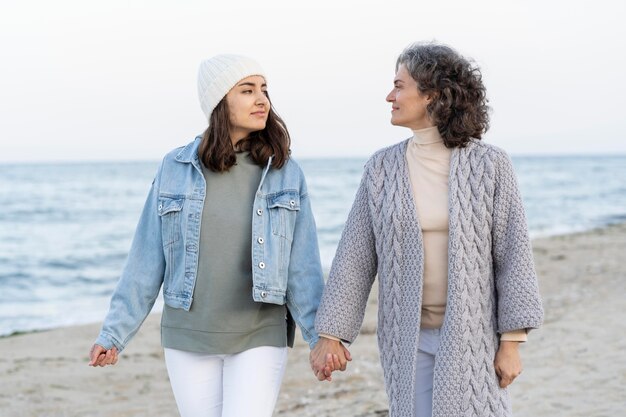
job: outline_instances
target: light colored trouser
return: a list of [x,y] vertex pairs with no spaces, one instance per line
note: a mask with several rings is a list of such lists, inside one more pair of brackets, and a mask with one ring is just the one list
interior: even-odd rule
[[422,328],[420,330],[416,369],[416,400],[415,408],[416,412],[415,417],[432,417],[433,371],[434,373],[435,356],[439,346],[440,336],[440,329],[426,329]]
[[172,388],[181,417],[271,417],[279,391],[287,360],[287,348],[264,346],[250,349],[240,353],[223,355],[211,355],[164,348],[166,364]]

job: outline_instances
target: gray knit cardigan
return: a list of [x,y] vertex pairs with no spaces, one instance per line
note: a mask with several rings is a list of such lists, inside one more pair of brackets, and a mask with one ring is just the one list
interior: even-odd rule
[[[499,386],[493,363],[499,344],[499,334],[518,329],[539,327],[543,319],[543,312],[521,198],[510,159],[501,149],[473,140],[467,147],[453,149],[450,161],[449,194],[448,294],[444,321],[434,369],[433,417],[511,416],[511,409],[507,391]],[[414,417],[416,359],[420,325],[423,271],[423,243],[405,159],[407,140],[378,152],[367,162],[361,183],[339,244],[316,318],[316,330],[352,342],[360,330],[368,296],[376,275],[379,280],[378,341],[391,417]]]

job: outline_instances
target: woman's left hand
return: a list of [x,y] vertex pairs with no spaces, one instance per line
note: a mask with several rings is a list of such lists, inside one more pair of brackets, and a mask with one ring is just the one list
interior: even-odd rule
[[515,378],[521,374],[522,370],[522,364],[518,349],[519,342],[509,341],[502,341],[496,354],[494,364],[496,373],[499,378],[499,383],[501,388],[505,388],[512,383]]

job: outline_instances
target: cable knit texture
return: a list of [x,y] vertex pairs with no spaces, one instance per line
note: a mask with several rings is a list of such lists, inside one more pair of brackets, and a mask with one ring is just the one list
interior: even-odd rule
[[[501,149],[474,140],[465,148],[455,148],[451,154],[449,189],[449,259],[447,304],[434,371],[433,417],[500,417],[512,415],[507,391],[499,387],[493,363],[498,346],[498,334],[512,330],[539,327],[543,319],[543,312],[521,198],[510,159]],[[408,140],[377,152],[367,163],[364,174],[340,241],[316,319],[316,331],[354,342],[362,323],[368,295],[377,274],[379,281],[378,340],[391,417],[414,417],[416,356],[419,336],[423,270],[423,244],[405,159]]]

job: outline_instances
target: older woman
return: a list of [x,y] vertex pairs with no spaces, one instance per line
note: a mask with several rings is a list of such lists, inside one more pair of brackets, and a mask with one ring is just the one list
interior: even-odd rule
[[378,152],[367,162],[362,180],[342,235],[316,319],[316,330],[323,336],[311,355],[311,366],[320,380],[328,379],[331,371],[344,368],[349,355],[341,342],[352,342],[359,332],[369,292],[377,274],[379,281],[378,342],[392,417],[452,416],[510,416],[511,410],[506,388],[522,370],[517,345],[526,340],[527,330],[541,326],[543,314],[523,207],[511,162],[505,152],[480,140],[488,125],[487,100],[479,69],[448,46],[431,43],[417,43],[406,48],[397,60],[394,87],[386,98],[392,107],[391,124],[412,129],[413,137]]

